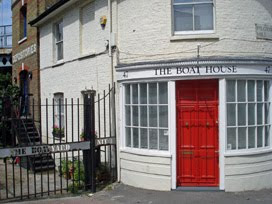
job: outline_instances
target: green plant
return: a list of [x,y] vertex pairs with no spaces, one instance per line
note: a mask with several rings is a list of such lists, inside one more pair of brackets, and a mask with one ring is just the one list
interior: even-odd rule
[[83,140],[85,140],[85,134],[83,130],[80,135],[80,139]]
[[62,167],[62,175],[68,176],[68,179],[73,179],[73,183],[69,184],[68,189],[69,191],[73,193],[77,193],[79,190],[83,190],[85,181],[85,175],[83,162],[77,159],[72,162],[70,159],[69,161],[63,160],[61,161]]
[[59,136],[64,136],[64,128],[59,128],[56,124],[55,126],[54,124],[52,134],[55,136],[61,135]]
[[69,170],[72,166],[72,161],[69,160],[65,161],[67,160],[62,160],[61,163],[61,174],[65,177],[67,178],[67,176],[69,180],[70,178]]

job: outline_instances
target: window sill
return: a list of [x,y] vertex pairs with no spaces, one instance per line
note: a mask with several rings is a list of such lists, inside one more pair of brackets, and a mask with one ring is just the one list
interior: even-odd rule
[[20,44],[26,41],[27,39],[27,37],[26,37],[22,38],[22,39],[18,41],[18,44]]
[[248,150],[244,151],[234,150],[233,151],[229,150],[229,152],[227,152],[223,155],[226,157],[230,157],[245,156],[257,155],[261,154],[272,153],[272,148],[270,147],[265,147],[267,148],[260,149]]
[[52,66],[53,68],[56,67],[60,66],[64,64],[65,64],[64,60],[60,60],[56,62],[57,63]]
[[209,34],[199,34],[183,35],[177,35],[171,36],[170,40],[171,42],[178,41],[195,40],[219,40],[219,36],[213,33]]
[[160,157],[169,158],[171,158],[172,157],[169,151],[149,150],[140,149],[126,148],[120,148],[120,152],[134,154],[142,156]]

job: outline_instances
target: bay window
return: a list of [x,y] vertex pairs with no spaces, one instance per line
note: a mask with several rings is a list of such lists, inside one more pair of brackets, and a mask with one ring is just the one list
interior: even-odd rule
[[214,4],[213,0],[173,0],[173,19],[174,33],[177,34],[186,32],[209,31],[213,31],[214,29]]
[[270,145],[270,136],[271,138],[270,130],[271,126],[270,121],[270,96],[269,98],[270,81],[264,80],[227,80],[227,146],[227,150],[235,150],[246,149],[261,148],[266,147]]
[[168,86],[166,82],[162,82],[158,83],[141,83],[131,84],[125,85],[125,146],[133,148],[155,150],[168,150]]

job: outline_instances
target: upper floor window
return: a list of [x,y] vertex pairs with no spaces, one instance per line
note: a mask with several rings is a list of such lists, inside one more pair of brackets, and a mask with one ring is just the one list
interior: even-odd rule
[[63,22],[62,20],[58,22],[55,25],[55,46],[56,60],[58,61],[63,59]]
[[20,39],[26,38],[27,34],[27,7],[25,4],[20,10]]
[[174,33],[177,34],[181,33],[181,34],[185,33],[200,32],[209,32],[213,31],[214,27],[214,5],[213,0],[173,0],[173,15]]

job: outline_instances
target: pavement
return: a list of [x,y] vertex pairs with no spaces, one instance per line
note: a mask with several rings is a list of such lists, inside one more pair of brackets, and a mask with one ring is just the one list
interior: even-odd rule
[[86,193],[82,195],[74,197],[55,198],[40,200],[28,201],[22,202],[18,202],[18,204],[33,204],[37,203],[42,204],[108,204],[114,203],[112,204],[195,204],[193,203],[210,204],[216,203],[223,204],[272,204],[272,189],[269,190],[253,191],[234,193],[227,193],[223,191],[176,191],[164,192],[140,189],[116,183],[99,192],[94,194]]

